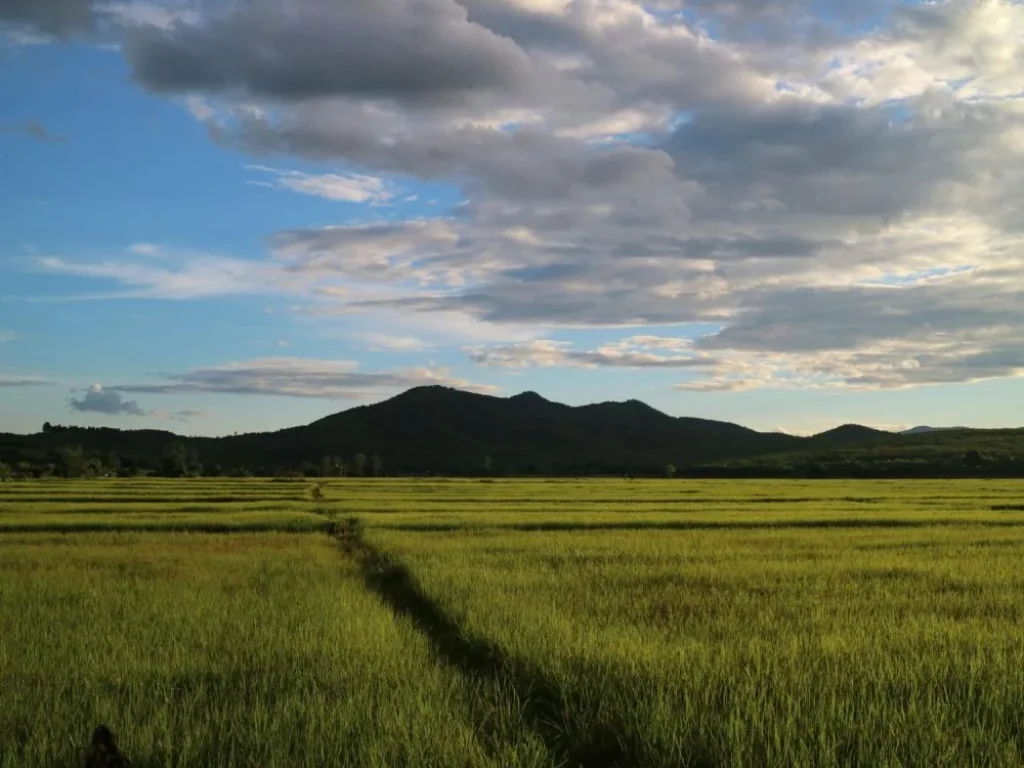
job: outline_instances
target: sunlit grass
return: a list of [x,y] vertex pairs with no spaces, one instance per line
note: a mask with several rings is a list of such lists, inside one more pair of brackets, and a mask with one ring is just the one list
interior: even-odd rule
[[378,530],[373,540],[406,563],[422,588],[470,633],[487,637],[557,690],[562,706],[559,727],[570,745],[598,744],[628,765],[1021,765],[1024,712],[1024,570],[1024,529],[965,529],[604,532],[415,534]]
[[363,588],[352,563],[340,561],[335,544],[325,537],[284,535],[89,534],[76,537],[6,536],[0,545],[0,766],[77,766],[78,751],[97,722],[109,723],[137,766],[490,765],[543,764],[543,750],[524,737],[488,754],[470,724],[474,687],[432,661],[425,641],[407,624],[399,622]]

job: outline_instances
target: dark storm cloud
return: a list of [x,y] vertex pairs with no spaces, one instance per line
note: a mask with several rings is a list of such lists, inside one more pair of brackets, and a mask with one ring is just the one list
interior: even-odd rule
[[168,92],[193,91],[235,91],[287,100],[340,95],[426,100],[477,90],[512,89],[527,76],[530,64],[524,53],[511,41],[467,20],[465,10],[451,0],[300,0],[287,4],[265,0],[253,0],[203,24],[177,23],[168,29],[142,28],[129,34],[126,53],[138,80],[152,90]]
[[866,343],[895,339],[949,338],[955,334],[984,335],[986,329],[996,329],[1001,335],[1024,324],[1024,288],[1002,282],[986,282],[973,276],[906,287],[865,287],[764,291],[752,292],[745,300],[746,308],[721,332],[697,341],[697,347],[710,350],[726,348],[786,352],[799,352],[855,348]]
[[5,22],[25,26],[31,30],[60,37],[73,33],[87,30],[93,27],[95,20],[92,0],[0,0],[0,26]]

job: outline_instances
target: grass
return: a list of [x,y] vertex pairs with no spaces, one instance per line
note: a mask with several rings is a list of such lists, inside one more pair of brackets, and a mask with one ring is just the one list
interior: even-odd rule
[[600,747],[625,765],[1020,765],[1024,756],[1024,645],[1018,628],[1024,615],[1024,531],[967,528],[943,530],[732,530],[644,533],[581,531],[560,534],[475,531],[456,535],[378,531],[373,539],[416,575],[417,588],[437,599],[441,610],[470,635],[487,637],[507,655],[506,674],[540,678],[557,693],[559,732],[569,754]]
[[81,741],[99,721],[110,724],[137,766],[501,765],[532,762],[539,748],[509,740],[504,751],[489,756],[470,723],[474,686],[433,663],[425,640],[364,590],[352,563],[340,562],[336,547],[327,538],[302,535],[90,534],[71,538],[51,535],[5,536],[0,542],[0,638],[0,733],[0,766],[75,766]]
[[1024,503],[1024,483],[1011,481],[498,481],[330,480],[315,500],[312,484],[243,480],[10,482],[0,485],[0,734],[0,766],[69,766],[94,724],[107,721],[137,765],[740,766],[1018,766],[1024,763]]
[[58,531],[67,533],[80,532],[153,531],[183,531],[206,532],[231,531],[247,532],[264,531],[321,531],[329,528],[329,521],[322,516],[309,512],[230,512],[174,513],[122,511],[118,513],[106,514],[47,512],[32,514],[21,512],[0,514],[0,533],[14,533]]

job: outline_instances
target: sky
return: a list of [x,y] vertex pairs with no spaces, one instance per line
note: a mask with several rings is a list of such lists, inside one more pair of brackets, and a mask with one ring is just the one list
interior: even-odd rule
[[213,435],[285,428],[430,383],[507,397],[528,389],[569,404],[638,398],[668,413],[732,421],[758,429],[811,434],[849,421],[893,429],[916,426],[1024,427],[1024,3],[1003,0],[227,0],[0,0],[0,431],[36,432],[44,421]]

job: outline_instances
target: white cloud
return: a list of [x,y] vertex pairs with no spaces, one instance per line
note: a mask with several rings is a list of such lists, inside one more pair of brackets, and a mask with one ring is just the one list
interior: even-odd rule
[[18,334],[13,331],[0,329],[0,343],[4,343],[14,341],[20,338]]
[[144,0],[131,0],[118,2],[102,2],[95,4],[94,10],[103,15],[116,24],[128,27],[156,28],[163,30],[171,30],[176,24],[183,23],[190,24],[199,21],[199,15],[188,3],[181,0],[165,0],[165,2],[148,2]]
[[423,339],[413,336],[398,336],[384,333],[368,332],[360,335],[360,339],[367,344],[371,349],[398,352],[417,352],[425,350],[428,346]]
[[181,300],[238,295],[283,295],[306,292],[316,281],[315,277],[291,273],[278,264],[265,261],[251,261],[209,254],[161,252],[168,257],[157,262],[148,257],[139,262],[122,258],[97,261],[81,261],[49,256],[39,258],[37,264],[45,271],[113,282],[123,287],[122,291],[103,295],[107,298],[143,298]]
[[392,199],[396,193],[390,184],[379,177],[357,174],[312,174],[291,170],[278,169],[257,165],[248,165],[247,169],[272,174],[275,178],[272,182],[255,181],[250,183],[326,198],[330,200],[357,203],[383,203]]
[[161,250],[159,245],[141,242],[130,245],[128,250],[134,254],[144,256],[157,256]]
[[22,47],[42,45],[46,45],[53,42],[53,38],[49,35],[39,33],[20,29],[9,30],[4,33],[4,40],[6,44],[12,47]]
[[[643,342],[651,337],[634,337],[606,344],[593,350],[575,350],[570,343],[544,339],[507,345],[470,348],[466,350],[471,360],[483,365],[512,368],[533,367],[563,367],[586,368],[609,367],[642,368],[695,368],[714,365],[714,360],[708,355],[695,352],[680,340],[670,340],[678,343],[672,346],[667,345],[668,340],[658,338],[653,345]],[[664,354],[666,349],[685,350],[682,354]]]

